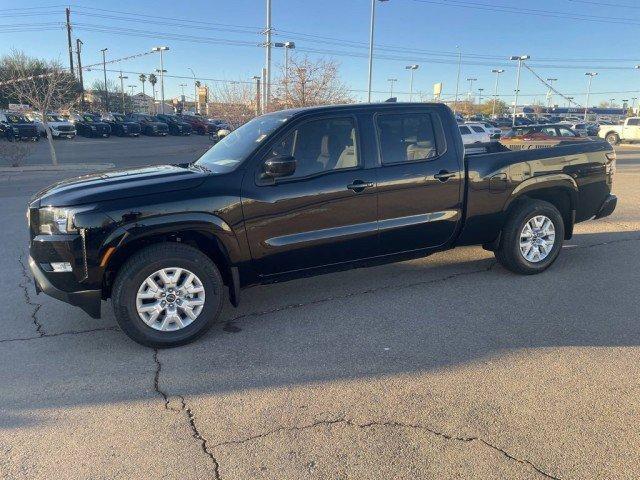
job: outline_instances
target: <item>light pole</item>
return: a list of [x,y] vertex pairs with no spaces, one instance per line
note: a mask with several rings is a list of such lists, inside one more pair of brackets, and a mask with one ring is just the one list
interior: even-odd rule
[[472,99],[473,93],[473,88],[472,86],[474,81],[477,81],[477,78],[469,78],[465,79],[469,82],[469,86],[468,99],[473,103]]
[[482,93],[484,90],[484,88],[478,88],[479,95],[479,99],[478,102],[480,106],[482,102]]
[[372,76],[373,62],[373,44],[374,36],[375,14],[375,7],[377,1],[383,2],[389,0],[371,0],[371,8],[370,27],[369,50],[368,80],[368,87],[367,102],[371,103]]
[[123,79],[128,79],[128,77],[123,75],[121,70],[119,77],[121,85],[121,91],[122,109],[122,113],[125,114],[125,95]]
[[419,64],[412,64],[414,65],[409,65],[405,66],[405,70],[410,70],[410,90],[409,99],[410,103],[412,101],[413,91],[413,86],[414,72],[419,68]]
[[632,112],[636,113],[635,112],[636,100],[637,102],[638,97],[631,97],[632,103]]
[[108,90],[107,84],[106,69],[106,51],[108,51],[108,48],[103,48],[105,49],[101,49],[103,60],[104,85],[105,91],[105,105],[107,113],[109,111]]
[[261,80],[261,76],[253,76],[252,78],[255,80],[256,84],[256,104],[255,113],[256,117],[260,115],[261,109],[261,86],[260,84]]
[[458,63],[457,74],[456,85],[455,96],[453,112],[455,114],[457,110],[458,97],[459,93],[459,85],[461,70],[462,56],[461,51],[459,46],[455,46],[458,50]]
[[567,107],[570,107],[572,102],[574,98],[575,97],[566,97],[567,101]]
[[134,88],[135,90],[136,85],[132,84],[129,84],[128,86],[130,89],[130,96],[133,96]]
[[518,61],[518,66],[517,71],[516,82],[515,97],[512,118],[512,126],[515,126],[516,112],[518,104],[519,87],[521,67],[524,61],[530,59],[530,55],[521,55],[519,56],[511,56],[509,59],[513,61]]
[[264,31],[266,38],[265,44],[266,50],[264,83],[263,90],[264,101],[263,102],[263,108],[266,113],[270,101],[271,87],[271,50],[272,44],[271,40],[272,30],[271,24],[272,24],[272,0],[266,0],[266,28]]
[[164,74],[165,72],[163,64],[163,52],[170,49],[168,46],[160,46],[154,47],[152,49],[153,52],[160,52],[160,68],[159,72],[161,76],[160,80],[161,86],[161,113],[164,114]]
[[185,98],[184,87],[185,87],[188,85],[183,83],[178,85],[181,87],[182,101],[182,110],[184,113],[185,107]]
[[285,82],[288,78],[289,67],[289,58],[288,53],[289,49],[295,49],[295,42],[288,41],[286,42],[275,42],[273,47],[280,48],[285,48],[284,55],[285,61],[284,65],[285,75]]
[[557,78],[548,78],[546,79],[549,84],[549,88],[547,94],[547,99],[548,107],[552,106],[552,83],[558,80]]
[[500,74],[504,73],[505,69],[492,69],[492,73],[496,73],[496,78],[494,91],[493,102],[492,113],[492,117],[495,117],[496,103],[498,94],[498,90],[499,76]]
[[589,77],[588,84],[588,88],[587,92],[586,99],[584,114],[584,120],[586,123],[587,119],[587,115],[589,106],[589,100],[592,81],[593,77],[597,76],[599,74],[596,72],[588,72],[584,74]]
[[397,82],[397,78],[389,78],[388,81],[390,85],[390,98],[393,98],[393,91],[394,83]]
[[609,104],[610,108],[613,108],[613,103],[614,105],[615,98],[611,98],[609,101]]
[[198,85],[197,87],[197,82],[195,74],[192,68],[188,67],[192,74],[194,83],[194,101],[195,105],[194,110],[195,108],[195,113],[199,113],[198,90],[197,92]]

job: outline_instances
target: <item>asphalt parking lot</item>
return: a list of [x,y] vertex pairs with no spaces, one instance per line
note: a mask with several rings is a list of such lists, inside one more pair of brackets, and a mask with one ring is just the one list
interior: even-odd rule
[[[132,343],[116,326],[109,304],[103,305],[103,320],[93,320],[80,310],[36,293],[26,269],[27,235],[24,218],[26,201],[38,188],[81,171],[0,173],[0,200],[4,217],[1,232],[0,284],[5,306],[0,314],[0,477],[10,479],[129,479],[133,478],[200,479],[316,479],[475,478],[522,479],[634,479],[640,477],[640,295],[640,192],[640,148],[621,147],[614,190],[621,201],[610,218],[580,224],[555,265],[544,274],[528,277],[514,275],[497,266],[491,254],[479,248],[464,248],[398,264],[344,272],[245,290],[238,310],[226,305],[221,323],[193,345],[157,352]],[[118,166],[160,162],[167,147],[169,162],[192,161],[207,138],[111,139],[88,141],[87,154],[62,155],[61,163],[115,162]],[[115,150],[100,150],[108,142]]]

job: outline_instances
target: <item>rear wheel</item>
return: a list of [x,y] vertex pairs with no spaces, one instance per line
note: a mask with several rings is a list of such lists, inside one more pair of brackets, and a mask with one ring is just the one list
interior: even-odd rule
[[606,135],[605,139],[608,143],[612,145],[616,145],[620,142],[620,138],[618,134],[614,133],[610,133]]
[[530,200],[523,202],[512,211],[502,232],[499,248],[495,251],[495,255],[500,264],[512,272],[523,274],[535,274],[546,270],[556,259],[560,252],[564,238],[564,224],[562,216],[555,206],[547,202],[539,200]]
[[177,243],[163,243],[150,246],[134,254],[121,268],[114,285],[112,297],[114,311],[117,322],[126,334],[135,341],[144,345],[157,348],[171,347],[189,343],[206,332],[216,321],[220,313],[223,297],[223,282],[219,271],[213,262],[202,252],[192,247]]

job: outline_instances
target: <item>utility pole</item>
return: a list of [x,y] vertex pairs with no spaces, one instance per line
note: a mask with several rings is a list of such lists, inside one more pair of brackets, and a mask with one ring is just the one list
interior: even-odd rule
[[75,75],[74,69],[73,56],[72,38],[71,31],[72,29],[70,19],[70,12],[71,14],[70,8],[67,7],[65,10],[66,14],[66,26],[67,32],[68,46],[70,66],[70,71],[72,75]]
[[191,72],[193,77],[194,85],[194,109],[195,113],[199,113],[198,89],[198,82],[197,82],[195,74],[192,68],[188,68]]
[[265,67],[266,69],[264,83],[264,97],[263,108],[266,112],[270,102],[271,88],[271,53],[272,44],[271,40],[272,26],[271,28],[272,15],[271,0],[266,0],[267,17],[266,28],[264,32],[266,39],[265,45],[266,49],[266,58]]
[[528,55],[521,55],[519,56],[511,56],[510,59],[511,61],[517,60],[518,62],[517,74],[516,79],[516,83],[515,98],[512,117],[512,126],[515,126],[516,113],[518,102],[519,88],[521,67],[524,60],[527,60],[531,57]]
[[121,87],[122,112],[124,116],[126,114],[125,107],[125,95],[123,79],[128,79],[128,76],[123,76],[122,71],[120,71],[120,74],[118,78],[120,79]]
[[477,81],[477,78],[469,78],[465,79],[469,82],[469,90],[468,94],[469,100],[471,103],[474,103],[475,97],[473,94],[473,82]]
[[390,84],[390,98],[393,98],[393,87],[395,82],[397,82],[397,78],[389,78],[388,81]]
[[78,68],[78,77],[80,85],[81,93],[81,107],[84,111],[85,107],[85,97],[83,80],[83,76],[81,60],[81,47],[83,43],[78,37],[76,40],[77,66]]
[[459,45],[455,47],[458,49],[458,61],[457,76],[456,85],[455,96],[453,113],[455,114],[457,110],[458,97],[459,93],[459,85],[461,70],[462,56]]
[[262,96],[261,109],[261,113],[266,113],[266,79],[267,77],[266,68],[263,67],[262,72],[262,77],[261,81],[262,83]]
[[498,91],[499,75],[503,73],[505,69],[492,69],[492,73],[496,73],[496,78],[494,92],[493,102],[492,113],[492,117],[495,117],[496,104],[498,93]]
[[104,85],[105,95],[105,104],[106,112],[109,112],[109,105],[108,90],[106,72],[106,52],[109,48],[103,48],[105,49],[101,49],[103,60]]
[[414,65],[409,65],[405,67],[405,69],[410,70],[410,90],[409,99],[410,103],[412,101],[413,91],[413,86],[414,72],[419,68],[419,64],[412,64]]
[[552,86],[553,82],[557,81],[559,79],[555,78],[546,78],[547,82],[549,82],[549,87],[547,95],[547,99],[548,107],[551,107],[552,105]]
[[587,121],[587,117],[589,104],[590,93],[591,89],[591,85],[593,77],[598,75],[598,73],[596,72],[588,72],[584,74],[589,77],[588,83],[588,87],[585,106],[584,115],[584,119],[585,123]]
[[255,80],[256,84],[256,96],[255,103],[256,101],[255,114],[257,116],[259,116],[261,111],[261,77],[259,76],[254,76],[253,79]]

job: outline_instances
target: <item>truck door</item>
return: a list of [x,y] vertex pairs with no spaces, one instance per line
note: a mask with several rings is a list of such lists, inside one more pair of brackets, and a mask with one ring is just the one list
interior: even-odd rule
[[378,177],[378,222],[381,254],[436,247],[445,243],[452,238],[461,219],[462,211],[464,171],[452,137],[448,138],[437,109],[398,108],[392,111],[385,109],[384,113],[377,113],[374,118],[378,134],[380,161]]
[[[260,275],[269,275],[355,260],[377,255],[377,215],[375,166],[365,169],[356,117],[344,112],[333,116],[317,117],[301,120],[273,141],[266,156],[258,161],[254,171],[245,173],[242,189],[242,201],[246,230],[254,265]],[[296,169],[292,175],[275,179],[263,178],[264,162],[271,157],[295,157]]]
[[625,123],[622,129],[621,135],[621,139],[630,140],[640,140],[640,118],[629,118]]

